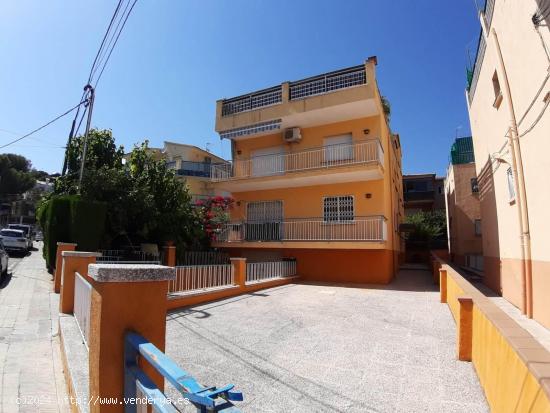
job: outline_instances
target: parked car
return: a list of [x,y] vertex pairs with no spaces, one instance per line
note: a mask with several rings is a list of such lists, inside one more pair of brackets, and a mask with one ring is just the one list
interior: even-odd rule
[[43,235],[42,231],[37,231],[35,235],[35,240],[38,241],[43,241]]
[[7,275],[9,258],[7,253],[1,240],[0,241],[0,278],[3,276]]
[[9,228],[4,229],[0,230],[0,238],[6,251],[28,252],[28,240],[22,230],[18,230]]
[[32,249],[33,245],[34,235],[33,229],[31,225],[21,224],[9,224],[8,227],[9,229],[20,230],[24,232],[24,235],[27,239],[27,250],[28,250]]

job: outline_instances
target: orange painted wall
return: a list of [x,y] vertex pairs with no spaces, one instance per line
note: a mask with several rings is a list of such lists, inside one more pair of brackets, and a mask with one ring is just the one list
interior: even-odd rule
[[[357,142],[375,138],[379,138],[386,152],[386,146],[384,142],[384,136],[381,136],[381,122],[378,116],[357,119],[301,129],[301,134],[302,138],[300,142],[289,144],[285,143],[280,132],[264,136],[240,140],[235,141],[235,160],[245,159],[249,158],[254,150],[279,146],[285,146],[285,153],[290,153],[302,151],[313,148],[323,148],[324,138],[341,134],[352,133],[353,142]],[[370,133],[367,135],[363,134],[365,129],[369,129]]]
[[[323,197],[335,195],[354,195],[354,207],[356,216],[379,215],[384,215],[385,207],[383,193],[383,180],[375,180],[377,181],[356,182],[341,184],[324,185],[295,188],[288,188],[258,191],[242,192],[233,194],[240,204],[233,207],[231,214],[234,220],[246,220],[246,209],[247,202],[256,201],[283,200],[284,219],[293,218],[323,217]],[[372,197],[368,200],[365,196],[366,193],[371,193]]]
[[[304,281],[356,283],[370,283],[385,284],[392,281],[396,268],[393,264],[398,261],[398,252],[386,249],[382,250],[330,250],[308,249],[287,249],[282,251],[283,256],[297,258],[297,274]],[[246,249],[231,248],[226,250],[233,256],[246,256]]]

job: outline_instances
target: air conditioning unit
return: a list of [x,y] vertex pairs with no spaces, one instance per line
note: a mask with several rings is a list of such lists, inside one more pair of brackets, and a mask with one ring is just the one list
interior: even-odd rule
[[297,142],[301,140],[301,131],[299,127],[292,127],[294,128],[289,128],[284,131],[284,138],[285,142],[289,143],[293,142]]

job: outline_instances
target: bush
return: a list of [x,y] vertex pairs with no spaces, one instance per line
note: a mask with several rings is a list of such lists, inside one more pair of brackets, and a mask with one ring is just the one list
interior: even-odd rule
[[77,248],[81,251],[97,251],[104,233],[107,207],[106,203],[84,200],[80,199],[75,196],[70,197],[71,211],[71,219],[70,224],[71,232],[70,241],[77,244]]
[[106,205],[102,203],[84,200],[75,195],[51,197],[40,206],[38,216],[43,232],[44,244],[43,254],[46,261],[46,265],[49,270],[54,268],[58,242],[72,242],[77,243],[79,250],[96,251],[104,232],[106,209]]

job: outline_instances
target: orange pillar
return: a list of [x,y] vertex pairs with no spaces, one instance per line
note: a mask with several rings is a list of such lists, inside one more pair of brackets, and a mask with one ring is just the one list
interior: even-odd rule
[[457,298],[460,306],[457,335],[458,333],[457,341],[458,359],[462,361],[471,361],[472,357],[472,347],[473,305],[473,301],[471,297],[462,296]]
[[439,269],[439,275],[440,295],[440,302],[443,303],[447,303],[447,271],[443,269]]
[[62,261],[60,297],[60,313],[72,314],[74,309],[75,275],[76,272],[87,278],[88,269],[88,265],[96,262],[96,258],[101,256],[101,253],[92,252],[70,251],[62,251]]
[[61,281],[62,265],[62,251],[74,251],[78,245],[74,243],[58,242],[57,241],[56,261],[55,265],[54,278],[54,292],[59,294],[60,290]]
[[[141,335],[162,351],[165,349],[166,305],[169,280],[175,279],[175,269],[158,265],[124,265],[90,264],[88,270],[89,280],[92,286],[90,312],[89,357],[90,396],[93,401],[99,398],[115,398],[122,400],[124,393],[124,336],[126,331],[132,331]],[[145,362],[142,367],[144,371],[160,389],[164,390],[164,378]],[[90,412],[124,412],[124,405],[97,405],[91,404]]]
[[235,285],[239,286],[241,289],[245,287],[246,281],[246,258],[232,257],[230,260],[233,267],[234,275],[234,281]]
[[165,246],[163,247],[164,253],[164,265],[171,267],[175,267],[176,265],[176,248],[177,247],[169,245],[171,246]]

